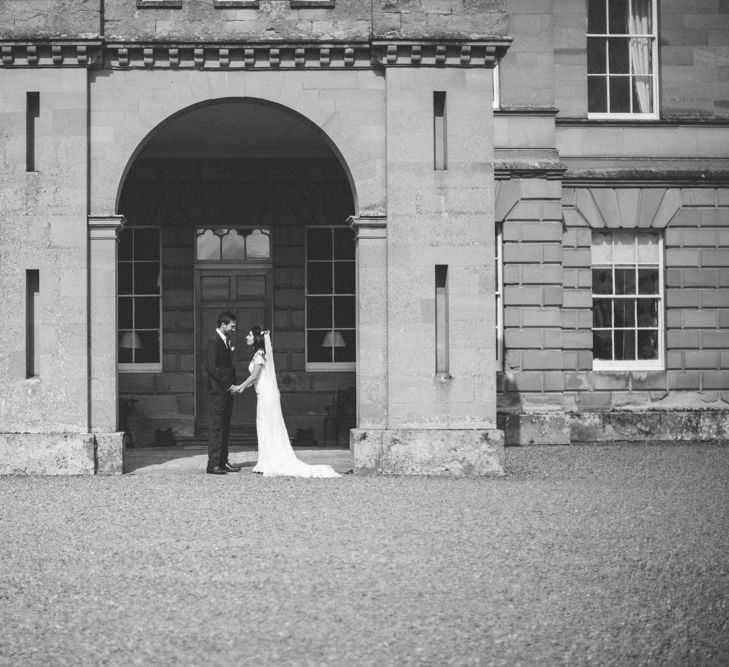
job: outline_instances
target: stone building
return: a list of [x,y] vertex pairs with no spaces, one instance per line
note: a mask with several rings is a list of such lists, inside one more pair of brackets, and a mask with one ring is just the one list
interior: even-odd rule
[[[236,354],[242,375],[249,361],[242,334],[256,322],[272,327],[284,410],[292,437],[310,432],[320,444],[350,440],[358,472],[499,474],[505,445],[607,440],[729,440],[729,6],[719,0],[696,0],[690,12],[677,0],[9,0],[0,5],[0,403],[0,472],[119,473],[125,447],[203,441],[207,420],[201,353],[220,309],[233,309],[240,322]],[[234,435],[245,439],[254,423],[255,398],[249,393],[235,399]]]

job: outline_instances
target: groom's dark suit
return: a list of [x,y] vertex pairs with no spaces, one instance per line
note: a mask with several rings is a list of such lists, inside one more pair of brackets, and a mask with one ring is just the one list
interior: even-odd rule
[[228,461],[228,447],[229,427],[233,402],[233,396],[228,390],[230,386],[237,383],[236,374],[232,362],[231,352],[217,331],[215,336],[207,341],[206,348],[206,357],[207,385],[209,394],[210,414],[210,421],[208,451],[208,473],[215,465],[224,468]]

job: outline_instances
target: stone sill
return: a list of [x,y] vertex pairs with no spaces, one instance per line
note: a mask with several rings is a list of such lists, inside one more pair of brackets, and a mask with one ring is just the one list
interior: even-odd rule
[[245,8],[255,9],[259,8],[259,0],[214,0],[214,8],[219,9],[247,9]]
[[290,5],[292,9],[299,9],[314,8],[318,9],[325,8],[335,8],[335,0],[290,0]]
[[180,9],[182,6],[182,0],[137,0],[136,5],[138,9]]

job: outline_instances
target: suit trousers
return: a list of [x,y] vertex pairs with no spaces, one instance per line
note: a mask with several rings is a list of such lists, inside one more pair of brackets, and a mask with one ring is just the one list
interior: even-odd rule
[[228,461],[228,450],[229,428],[233,404],[233,398],[230,394],[226,395],[209,394],[210,417],[208,451],[208,469],[217,466],[223,467]]

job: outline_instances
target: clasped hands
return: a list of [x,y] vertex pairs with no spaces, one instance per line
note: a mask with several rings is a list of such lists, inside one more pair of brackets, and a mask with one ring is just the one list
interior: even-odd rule
[[242,384],[240,385],[231,385],[228,390],[229,392],[233,394],[237,393],[241,393],[245,390],[245,386]]

